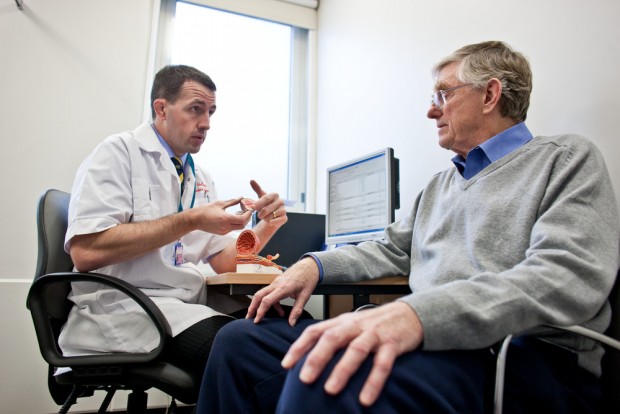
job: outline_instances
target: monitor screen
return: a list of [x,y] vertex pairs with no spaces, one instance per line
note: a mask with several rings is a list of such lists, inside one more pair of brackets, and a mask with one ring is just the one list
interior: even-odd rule
[[327,202],[326,225],[326,245],[341,244],[383,239],[385,228],[394,221],[394,211],[399,208],[399,165],[392,148],[386,148],[332,167],[327,169]]

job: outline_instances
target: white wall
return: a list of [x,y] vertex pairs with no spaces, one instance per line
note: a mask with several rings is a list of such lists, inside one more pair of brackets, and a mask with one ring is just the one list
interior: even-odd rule
[[583,134],[593,140],[604,153],[615,187],[617,199],[620,189],[620,166],[617,161],[620,151],[617,122],[620,111],[620,74],[620,49],[617,45],[620,33],[617,20],[620,15],[620,2],[613,0],[586,2],[579,0],[525,0],[518,2],[490,0],[447,0],[439,2],[400,0],[323,0],[319,7],[318,40],[317,212],[325,212],[325,168],[381,147],[392,146],[401,161],[401,207],[396,218],[408,213],[417,194],[433,174],[449,167],[452,153],[438,147],[435,123],[426,117],[433,85],[430,69],[439,59],[465,44],[488,40],[504,40],[530,58],[534,77],[534,88],[527,124],[534,135],[548,135],[572,132]]
[[18,11],[14,0],[0,0],[0,76],[2,88],[0,103],[0,128],[4,158],[1,184],[7,195],[3,208],[5,213],[0,215],[0,225],[3,230],[0,278],[29,278],[34,268],[23,263],[33,263],[36,257],[34,221],[36,200],[45,188],[54,187],[69,191],[77,166],[93,147],[109,134],[134,127],[141,121],[147,63],[152,0],[111,0],[103,2],[96,0],[26,0],[23,11]]
[[[464,44],[491,39],[505,40],[531,58],[535,84],[528,125],[534,134],[581,133],[595,140],[606,156],[616,191],[620,188],[620,167],[613,162],[620,150],[614,139],[614,115],[620,113],[620,75],[620,52],[614,43],[620,36],[615,20],[620,14],[620,4],[613,0],[598,0],[590,3],[577,0],[524,0],[518,3],[488,0],[428,2],[405,0],[322,0],[319,12],[318,41],[317,212],[324,212],[326,167],[386,145],[394,147],[401,162],[402,215],[411,207],[413,198],[434,173],[449,166],[450,153],[437,147],[434,123],[425,118],[432,86],[430,67],[440,58]],[[38,195],[48,186],[68,190],[79,162],[105,135],[136,126],[141,120],[147,65],[151,12],[156,0],[25,0],[25,10],[18,11],[13,0],[0,0],[0,137],[4,151],[1,184],[6,194],[0,217],[0,262],[0,325],[2,329],[0,364],[8,374],[0,384],[0,413],[57,411],[45,389],[45,367],[36,347],[30,318],[25,308],[25,295],[36,261],[35,206]]]
[[[37,198],[45,188],[53,187],[69,191],[78,164],[96,144],[109,134],[134,127],[141,121],[144,94],[152,8],[156,0],[25,0],[24,11],[18,10],[14,0],[0,0],[0,136],[3,153],[1,187],[5,193],[0,216],[0,263],[0,325],[3,330],[0,341],[0,363],[6,374],[0,384],[0,413],[47,413],[59,411],[47,393],[46,367],[37,347],[31,320],[25,306],[28,281],[32,278],[36,259],[35,211]],[[97,404],[81,402],[74,410],[94,409]],[[121,395],[113,404],[113,408],[120,408],[124,403]],[[155,395],[152,402],[162,404],[161,395]]]

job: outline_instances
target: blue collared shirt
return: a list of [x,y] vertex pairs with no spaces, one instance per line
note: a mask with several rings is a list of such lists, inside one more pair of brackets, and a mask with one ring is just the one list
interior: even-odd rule
[[531,133],[526,126],[524,122],[518,124],[500,133],[474,148],[468,154],[466,159],[458,155],[451,159],[458,170],[465,179],[470,179],[489,165],[522,146],[533,138]]
[[[175,154],[169,145],[163,138],[159,133],[152,123],[151,126],[163,147],[164,147],[169,155],[170,158],[177,156]],[[186,153],[180,157],[182,161],[183,165],[185,165],[186,159],[188,154]]]

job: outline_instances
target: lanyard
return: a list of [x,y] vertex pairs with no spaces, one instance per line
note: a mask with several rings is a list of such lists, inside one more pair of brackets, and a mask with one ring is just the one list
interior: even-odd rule
[[[187,159],[188,160],[186,160],[189,165],[191,169],[194,180],[194,185],[191,204],[190,205],[190,209],[193,208],[195,200],[196,194],[196,181],[197,181],[195,172],[195,168],[194,164],[193,159],[189,153],[188,152]],[[182,212],[183,211],[183,207],[182,202],[183,197],[181,195],[179,203],[178,212]],[[184,183],[179,184],[184,186]]]

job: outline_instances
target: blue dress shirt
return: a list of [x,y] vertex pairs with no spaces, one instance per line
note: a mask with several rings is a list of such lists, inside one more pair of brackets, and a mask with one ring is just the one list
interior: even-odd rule
[[465,159],[459,155],[455,156],[452,160],[458,170],[465,179],[470,179],[493,162],[498,160],[531,140],[533,136],[523,121],[489,139],[470,151]]

